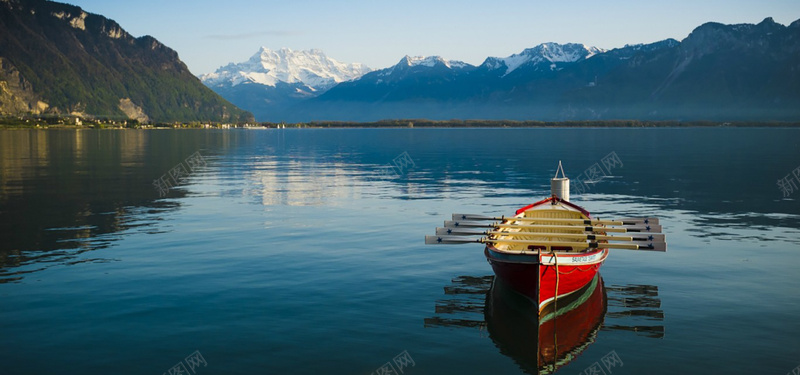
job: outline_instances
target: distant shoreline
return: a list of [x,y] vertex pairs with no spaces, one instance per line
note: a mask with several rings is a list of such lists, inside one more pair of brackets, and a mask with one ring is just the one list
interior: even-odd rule
[[77,121],[73,118],[46,119],[0,119],[0,129],[194,129],[265,128],[660,128],[719,127],[800,127],[800,121],[733,121],[729,122],[717,121],[655,121],[633,120],[597,120],[575,121],[525,121],[503,120],[443,120],[403,119],[368,122],[319,121],[299,123],[284,123],[264,122],[231,124],[206,122],[143,124],[137,122],[85,120]]
[[598,120],[576,121],[523,121],[501,120],[450,120],[440,121],[432,120],[406,119],[404,120],[385,120],[373,122],[313,122],[297,124],[284,124],[286,128],[293,127],[338,128],[605,128],[679,127],[800,127],[800,122],[758,121],[727,122],[719,121],[652,121],[630,120]]

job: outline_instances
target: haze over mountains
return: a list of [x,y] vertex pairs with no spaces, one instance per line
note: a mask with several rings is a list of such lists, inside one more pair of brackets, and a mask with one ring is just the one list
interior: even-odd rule
[[[800,19],[785,27],[768,18],[757,24],[725,25],[711,22],[701,25],[682,41],[672,39],[608,50],[577,44],[545,43],[504,58],[488,57],[479,67],[438,57],[404,57],[394,66],[374,71],[349,69],[350,76],[340,71],[323,83],[293,75],[293,81],[273,80],[268,85],[258,81],[245,64],[229,65],[203,78],[204,82],[232,102],[251,111],[262,121],[371,121],[390,118],[560,120],[615,119],[722,120],[800,120]],[[297,52],[285,49],[267,54],[288,63],[284,66],[259,64],[277,78],[285,70],[315,72],[321,71],[314,61],[328,61],[320,51]],[[312,54],[316,59],[297,60],[290,56]],[[258,54],[249,61],[258,65]]]

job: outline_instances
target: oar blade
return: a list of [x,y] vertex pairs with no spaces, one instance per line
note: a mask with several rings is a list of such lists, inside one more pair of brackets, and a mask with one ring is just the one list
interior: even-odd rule
[[[604,239],[610,241],[626,241],[638,243],[663,242],[665,241],[665,235],[660,233],[628,233],[627,235],[619,236],[623,239],[614,239],[612,235],[604,238]],[[626,238],[632,238],[629,240]]]
[[472,221],[491,220],[495,220],[495,218],[487,216],[482,215],[470,214],[461,214],[456,213],[452,214],[452,220],[457,221]]
[[652,243],[644,244],[640,244],[638,250],[652,251],[665,252],[667,251],[667,246],[666,242],[654,242]]
[[627,232],[640,233],[661,233],[662,229],[661,225],[655,224],[641,224],[643,225],[628,226],[624,226],[621,228],[625,228]]
[[593,244],[592,247],[613,249],[636,250],[651,251],[655,251],[666,252],[666,242],[626,242],[622,243],[607,243]]
[[494,225],[487,223],[473,222],[467,221],[444,221],[444,228],[492,228]]
[[427,235],[425,238],[425,244],[455,244],[476,243],[480,243],[480,239],[469,238],[454,236],[434,236]]
[[436,236],[460,236],[479,235],[483,235],[486,233],[477,228],[469,229],[471,228],[436,228]]
[[613,221],[620,221],[624,223],[624,225],[648,225],[646,224],[656,225],[660,224],[658,218],[652,217],[641,217],[639,218],[626,218],[616,219]]

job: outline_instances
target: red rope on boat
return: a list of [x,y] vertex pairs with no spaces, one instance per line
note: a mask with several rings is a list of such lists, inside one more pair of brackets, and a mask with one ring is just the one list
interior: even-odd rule
[[[558,264],[557,255],[554,250],[552,253],[555,265],[556,278],[554,300],[553,320],[554,332],[554,359],[553,368],[555,372],[557,365],[558,358],[557,341],[557,333],[556,324],[558,309],[557,310],[558,289],[559,285],[560,273],[558,268]],[[573,269],[570,273],[575,271]]]

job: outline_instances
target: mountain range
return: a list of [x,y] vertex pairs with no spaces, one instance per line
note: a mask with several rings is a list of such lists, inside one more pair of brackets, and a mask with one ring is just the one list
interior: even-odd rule
[[[768,18],[757,24],[703,24],[681,41],[671,39],[608,50],[577,44],[545,43],[504,58],[489,57],[478,66],[439,57],[404,57],[393,67],[371,71],[359,65],[331,64],[320,51],[295,52],[287,49],[276,52],[263,49],[246,63],[229,65],[201,78],[204,83],[234,103],[251,111],[262,121],[372,121],[390,118],[561,120],[621,119],[749,121],[754,120],[800,120],[800,19],[785,27]],[[287,65],[279,66],[272,62],[277,54]],[[298,54],[315,56],[301,60],[290,57]],[[304,77],[293,72],[319,72]],[[266,81],[254,73],[265,74],[272,78]],[[326,67],[335,66],[339,69],[322,68],[317,61]]]
[[263,47],[246,62],[228,64],[211,73],[200,76],[201,81],[216,92],[242,108],[251,108],[259,118],[270,118],[270,114],[290,108],[303,100],[315,97],[339,83],[355,79],[371,71],[371,69],[361,64],[347,64],[341,63],[327,56],[321,50],[296,51],[286,48],[275,51]]
[[88,13],[75,6],[42,0],[0,0],[0,116],[70,116],[116,119],[134,119],[141,122],[240,121],[253,121],[253,115],[238,108],[205,86],[192,74],[174,51],[150,36],[132,37],[119,24],[102,16]]
[[277,122],[324,121],[372,121],[395,118],[529,120],[553,121],[627,119],[647,120],[800,121],[800,19],[785,27],[768,17],[758,24],[702,24],[681,41],[671,39],[607,50],[576,43],[545,43],[506,57],[488,57],[478,66],[437,56],[404,56],[396,65],[375,71],[361,64],[345,64],[330,58],[318,50],[301,51],[261,49],[246,62],[229,64],[212,73],[197,77],[191,74],[176,52],[150,36],[133,37],[114,21],[70,5],[43,0],[0,0],[0,116],[71,116],[117,119],[133,119],[143,122],[243,122],[255,120]]

